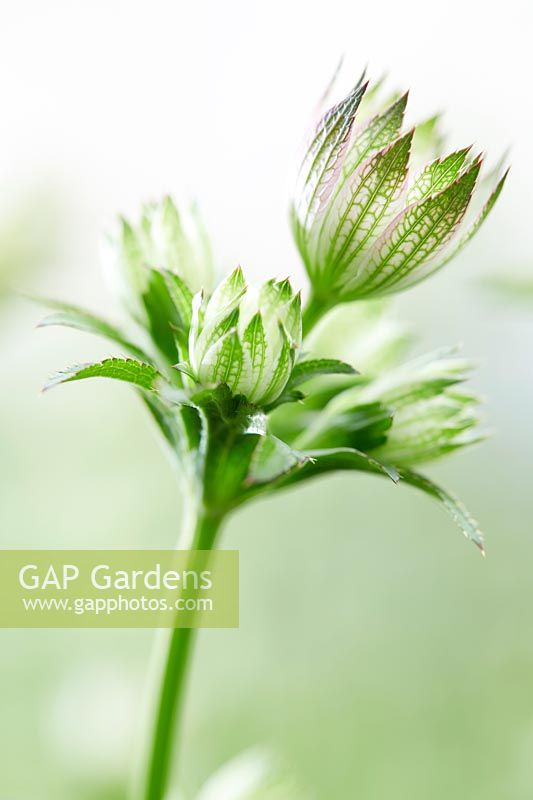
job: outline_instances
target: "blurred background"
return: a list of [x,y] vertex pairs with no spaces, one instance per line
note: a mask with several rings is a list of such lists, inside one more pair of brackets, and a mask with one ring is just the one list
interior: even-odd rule
[[[170,192],[180,198],[196,197],[203,209],[221,271],[241,262],[252,277],[293,274],[297,285],[305,282],[287,224],[288,198],[297,155],[312,110],[342,53],[349,81],[367,64],[373,77],[387,70],[391,87],[409,87],[415,119],[444,109],[451,145],[474,143],[495,159],[510,145],[512,172],[502,197],[482,232],[462,256],[434,279],[396,299],[395,314],[414,325],[417,351],[459,342],[481,364],[474,384],[486,398],[486,418],[495,435],[487,444],[426,470],[464,499],[487,533],[488,556],[484,561],[437,506],[411,490],[359,475],[336,476],[243,511],[230,522],[222,544],[241,551],[241,628],[201,632],[192,675],[184,735],[183,777],[190,795],[222,763],[255,744],[273,748],[312,798],[527,800],[533,789],[533,548],[531,507],[533,302],[517,305],[485,287],[489,275],[533,276],[530,185],[533,178],[530,36],[533,13],[527,0],[500,4],[449,2],[438,8],[420,0],[363,5],[349,2],[162,2],[3,0],[0,29],[0,75],[3,123],[0,134],[0,544],[4,548],[172,547],[179,526],[180,500],[172,471],[142,405],[128,387],[98,382],[69,386],[42,397],[39,387],[56,368],[111,354],[110,346],[79,333],[58,329],[34,330],[42,312],[12,291],[56,297],[115,314],[100,267],[100,237],[118,212],[134,215],[141,203]],[[151,631],[3,630],[0,634],[0,800],[123,800],[140,720],[152,638]]]

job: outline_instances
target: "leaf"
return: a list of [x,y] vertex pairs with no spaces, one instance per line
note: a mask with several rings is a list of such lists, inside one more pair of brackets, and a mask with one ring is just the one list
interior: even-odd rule
[[302,455],[309,459],[300,469],[291,471],[288,475],[281,478],[281,485],[286,486],[329,472],[351,470],[375,473],[385,475],[397,483],[400,477],[396,468],[382,463],[368,454],[353,448],[341,447],[342,448],[320,449],[303,451]]
[[146,391],[143,395],[143,400],[145,404],[173,452],[178,452],[181,445],[180,432],[176,423],[176,419],[174,414],[169,412],[168,408],[155,393],[148,393]]
[[186,443],[190,452],[197,456],[201,452],[202,444],[205,435],[204,426],[204,418],[199,408],[188,404],[182,404],[179,410],[179,413]]
[[173,365],[174,370],[175,369],[192,380],[195,384],[197,381],[196,377],[194,374],[190,366],[187,362],[179,362]]
[[128,340],[121,330],[89,311],[77,306],[58,301],[42,300],[37,301],[56,310],[56,313],[51,314],[43,319],[37,327],[46,327],[55,325],[68,327],[104,337],[120,345],[131,354],[144,361],[149,361],[149,357],[135,344]]
[[456,230],[465,212],[471,197],[480,168],[480,162],[476,161],[452,184],[442,192],[423,201],[409,206],[392,222],[374,246],[367,263],[352,284],[354,296],[360,297],[370,293],[386,293],[408,276],[420,265],[436,254],[449,240]]
[[353,137],[353,140],[349,147],[343,166],[343,175],[349,175],[372,154],[390,145],[399,134],[401,129],[409,93],[406,93],[382,113],[371,119],[365,127]]
[[325,274],[331,282],[331,273],[342,276],[359,255],[384,227],[384,223],[394,209],[394,205],[402,193],[407,173],[412,135],[412,130],[388,148],[377,154],[349,179],[345,183],[330,205],[323,221],[317,244],[317,262],[326,265]]
[[300,402],[307,398],[304,392],[297,390],[291,391],[286,388],[278,398],[264,407],[265,412],[269,412],[284,404]]
[[149,364],[131,359],[115,358],[109,358],[99,362],[75,365],[52,376],[45,385],[43,392],[59,384],[94,377],[108,378],[128,382],[145,390],[154,391],[156,382],[162,377],[155,367]]
[[316,216],[327,201],[332,191],[336,179],[340,171],[357,110],[367,86],[359,82],[348,96],[326,113],[318,124],[314,137],[308,149],[300,169],[296,193],[295,212],[299,224],[305,229]]
[[145,308],[148,322],[148,329],[150,336],[162,355],[172,364],[179,360],[180,356],[174,336],[174,329],[180,327],[180,319],[170,295],[163,276],[159,270],[148,268],[143,268],[148,276],[146,290],[142,296],[142,300]]
[[441,394],[444,389],[467,380],[474,365],[470,360],[456,357],[457,348],[441,348],[418,357],[388,370],[366,384],[349,388],[332,399],[328,408],[333,413],[343,413],[362,403],[382,402],[396,409],[401,406],[409,405],[419,400]]
[[459,527],[467,539],[473,542],[480,550],[484,555],[484,541],[482,533],[476,521],[461,502],[456,497],[445,490],[426,477],[416,472],[404,468],[400,468],[399,473],[401,480],[414,487],[419,489],[440,502],[448,512]]
[[295,467],[300,466],[305,463],[307,457],[293,449],[287,444],[275,436],[269,434],[261,437],[250,462],[250,468],[247,479],[248,484],[257,484],[269,482],[279,477]]
[[334,374],[357,374],[357,371],[350,365],[338,359],[328,359],[324,358],[304,361],[297,363],[293,369],[291,375],[287,388],[291,389],[319,375]]
[[178,313],[180,321],[184,329],[188,330],[191,323],[193,294],[184,281],[175,273],[162,269],[161,273],[163,276],[170,296]]
[[361,451],[367,452],[384,444],[387,432],[392,426],[392,412],[390,408],[379,402],[365,404],[357,405],[343,413],[339,414],[318,413],[302,430],[300,435],[294,443],[300,449],[328,449],[342,447],[348,447]]

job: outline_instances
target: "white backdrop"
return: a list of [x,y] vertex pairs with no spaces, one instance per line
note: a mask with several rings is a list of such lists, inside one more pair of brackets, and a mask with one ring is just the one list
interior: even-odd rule
[[0,33],[0,71],[3,122],[0,129],[0,173],[3,203],[35,180],[48,180],[62,189],[81,223],[75,248],[77,279],[90,294],[99,290],[95,270],[98,230],[115,211],[133,212],[140,202],[166,192],[199,198],[225,267],[239,261],[255,275],[299,270],[285,220],[289,181],[308,116],[342,53],[346,56],[345,76],[354,78],[366,63],[375,76],[388,69],[393,84],[411,88],[411,106],[420,116],[446,108],[446,124],[459,142],[476,142],[495,156],[512,144],[513,173],[499,212],[502,223],[499,243],[510,263],[525,263],[533,246],[530,203],[526,199],[533,173],[532,148],[531,65],[532,5],[525,0],[509,0],[504,4],[450,1],[440,7],[422,0],[387,1],[365,5],[341,0],[253,3],[242,0],[203,2],[97,0],[89,3],[76,0],[4,0]]
[[[288,198],[297,155],[311,112],[343,53],[347,83],[367,64],[375,77],[388,69],[392,86],[408,87],[415,119],[442,109],[454,142],[474,143],[495,158],[510,144],[512,172],[495,211],[467,252],[440,274],[398,299],[398,313],[420,330],[419,350],[463,341],[465,354],[482,362],[471,386],[488,397],[486,418],[497,434],[481,447],[435,467],[438,480],[459,492],[487,529],[490,557],[481,569],[446,517],[421,500],[370,480],[361,491],[340,480],[306,496],[309,530],[285,532],[300,513],[297,497],[274,503],[252,524],[245,515],[230,534],[246,556],[242,637],[211,639],[195,691],[192,753],[205,755],[198,774],[227,747],[246,746],[246,726],[294,737],[290,755],[316,752],[301,746],[301,724],[325,747],[326,782],[342,767],[353,768],[354,751],[347,735],[338,754],[328,734],[351,716],[359,726],[359,701],[370,686],[370,748],[379,741],[367,779],[387,781],[387,765],[401,787],[427,781],[435,769],[459,785],[473,752],[472,782],[508,781],[500,796],[530,797],[532,722],[527,702],[533,653],[522,610],[531,606],[531,423],[533,316],[479,288],[483,274],[509,271],[533,274],[532,0],[486,0],[386,0],[365,4],[340,0],[198,1],[150,0],[0,0],[0,221],[37,186],[42,220],[29,213],[27,236],[38,240],[54,224],[63,241],[43,270],[20,278],[33,291],[102,310],[106,302],[99,262],[99,236],[116,212],[135,213],[141,203],[167,192],[200,200],[222,268],[239,262],[255,277],[302,273],[287,223]],[[116,352],[105,342],[64,330],[33,330],[42,312],[25,303],[0,305],[0,528],[3,546],[146,546],[148,532],[160,546],[171,546],[177,521],[176,488],[136,397],[124,387],[74,386],[41,397],[38,391],[48,375],[69,364],[96,359]],[[138,634],[112,638],[56,636],[33,637],[13,631],[4,637],[7,736],[2,787],[41,785],[47,769],[58,784],[87,757],[86,735],[101,744],[102,770],[109,761],[110,736],[117,735],[113,770],[120,762],[126,695],[119,693],[77,727],[63,709],[84,682],[89,698],[102,674],[113,687],[115,662],[122,677],[126,652],[135,670],[140,657]],[[270,623],[273,575],[278,579],[280,541],[294,553],[310,549],[310,575],[322,569],[322,551],[332,524],[332,508],[341,525],[334,541],[354,557],[341,591],[356,632],[357,653],[350,657],[343,615],[326,635],[324,654],[308,659],[319,640],[314,618],[306,614],[295,638],[293,612]],[[333,641],[342,648],[331,691],[324,659]],[[391,710],[415,726],[404,742],[397,724],[389,728]],[[272,704],[270,676],[292,701]],[[215,657],[220,663],[222,682],[214,684],[208,672]],[[99,520],[84,512],[88,498],[98,498]],[[64,761],[49,759],[55,730]],[[95,654],[111,656],[111,669],[94,667]],[[39,743],[36,712],[47,721]],[[358,529],[347,551],[355,509]],[[109,709],[116,714],[117,730],[108,727]],[[236,719],[229,734],[216,725]],[[25,767],[30,747],[34,770]]]

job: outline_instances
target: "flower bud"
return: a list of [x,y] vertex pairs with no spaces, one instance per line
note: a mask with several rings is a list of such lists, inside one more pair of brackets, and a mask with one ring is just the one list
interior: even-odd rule
[[478,423],[476,408],[479,400],[473,395],[449,390],[437,396],[400,407],[394,415],[392,426],[388,434],[386,443],[372,453],[379,459],[399,466],[427,462],[460,448],[482,440],[485,436],[475,430]]
[[144,319],[143,297],[149,288],[150,276],[147,267],[163,268],[178,275],[194,291],[204,288],[209,291],[213,282],[213,272],[211,254],[207,237],[195,207],[179,210],[168,195],[159,203],[145,206],[139,223],[135,226],[121,218],[118,234],[110,240],[106,257],[108,273],[114,288],[132,314],[139,319]]
[[364,103],[367,85],[360,82],[346,98],[327,112],[319,123],[303,161],[297,183],[292,212],[294,236],[312,283],[312,317],[340,302],[385,295],[399,291],[419,282],[440,268],[470,240],[491,210],[502,188],[505,177],[499,178],[497,169],[480,182],[481,157],[471,157],[470,148],[460,149],[444,157],[438,157],[424,166],[420,158],[442,144],[436,133],[434,119],[422,124],[418,133],[414,129],[401,133],[407,101],[407,93],[367,120],[358,111],[374,102]]
[[478,397],[457,388],[468,376],[473,365],[468,360],[458,358],[452,349],[442,349],[386,371],[380,376],[358,383],[337,393],[309,423],[300,437],[299,443],[309,447],[357,446],[381,461],[396,466],[405,466],[434,459],[454,450],[474,443],[484,438],[484,434],[477,431],[478,419],[477,413]]
[[193,314],[189,339],[189,356],[190,368],[198,382],[206,386],[226,384],[234,395],[244,395],[250,403],[260,406],[271,404],[279,397],[289,380],[301,340],[301,307],[299,294],[294,295],[288,280],[276,282],[272,279],[256,290],[246,286],[241,269],[237,268],[226,280],[219,285],[209,300],[205,301],[202,293],[198,293],[193,300]]

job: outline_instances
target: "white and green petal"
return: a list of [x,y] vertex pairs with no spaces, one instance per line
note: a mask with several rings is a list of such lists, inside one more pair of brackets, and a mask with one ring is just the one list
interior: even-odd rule
[[264,388],[264,392],[257,400],[258,404],[265,405],[274,402],[284,389],[289,380],[294,362],[294,350],[289,336],[284,326],[280,322],[279,327],[279,337],[281,341],[281,345],[277,354],[277,359],[273,366],[272,372],[269,376],[269,380]]
[[220,314],[226,314],[235,308],[243,296],[246,290],[246,286],[243,273],[241,268],[237,267],[229,276],[218,285],[208,302],[206,309],[206,314],[210,317],[214,317]]
[[353,139],[348,149],[343,166],[343,174],[347,176],[351,173],[374,153],[392,144],[399,135],[401,130],[409,93],[405,93],[402,97],[383,112],[372,119],[359,131],[355,131]]
[[227,331],[210,349],[206,354],[203,361],[201,373],[206,369],[205,382],[215,384],[226,384],[234,393],[238,393],[243,364],[242,346],[236,328]]
[[118,231],[108,239],[104,252],[106,270],[113,289],[125,304],[129,312],[143,325],[157,313],[157,309],[146,307],[148,290],[151,278],[147,267],[165,270],[180,278],[192,292],[204,288],[210,291],[213,280],[213,266],[208,239],[195,206],[178,208],[169,196],[158,203],[145,206],[137,223],[133,224],[120,218]]
[[383,229],[387,221],[397,209],[397,204],[402,195],[406,181],[412,132],[410,132],[371,158],[346,182],[328,209],[318,233],[315,258],[318,267],[322,264],[325,268],[325,277],[334,287],[347,285],[356,274],[361,256]]
[[392,427],[388,433],[386,443],[375,451],[376,457],[397,465],[409,465],[430,461],[456,450],[483,440],[487,434],[479,431],[477,408],[479,401],[474,395],[445,389],[442,393],[399,408],[394,414]]
[[422,200],[445,189],[458,178],[469,152],[471,148],[469,147],[457,151],[444,158],[439,158],[431,162],[422,169],[414,181],[407,195],[406,201],[408,205],[412,203]]
[[[399,95],[385,107],[378,108],[375,88],[364,93],[361,81],[354,91],[323,117],[302,165],[292,210],[292,221],[296,242],[312,284],[311,302],[304,315],[306,331],[327,310],[340,303],[390,294],[412,286],[438,270],[461,250],[478,230],[500,194],[505,178],[477,181],[482,159],[470,157],[470,148],[462,148],[443,157],[440,153],[443,141],[437,116],[427,119],[407,134],[401,134],[408,94]],[[488,184],[491,190],[486,198],[484,188]]]
[[272,403],[280,396],[289,380],[295,360],[295,353],[301,342],[301,303],[299,294],[294,295],[289,280],[270,280],[259,289],[247,287],[240,267],[232,273],[215,291],[207,303],[201,294],[193,297],[189,341],[189,366],[198,383],[208,387],[226,384],[234,395],[243,395],[251,403],[262,406]]
[[257,311],[247,325],[242,337],[243,359],[244,364],[241,379],[241,392],[253,402],[257,396],[267,368],[267,360],[268,344],[261,314]]
[[465,213],[473,192],[481,164],[477,160],[455,181],[443,191],[424,200],[411,204],[393,220],[375,244],[367,262],[360,271],[355,281],[350,282],[349,291],[357,296],[386,294],[407,287],[411,278],[420,278],[415,271],[441,252],[456,231]]
[[319,123],[305,156],[300,170],[295,198],[295,209],[298,220],[305,226],[315,217],[330,195],[342,166],[343,160],[348,144],[357,109],[366,89],[366,84],[358,83],[349,95],[325,114]]
[[[485,197],[477,198],[475,194],[472,200],[481,200],[481,204],[472,202],[469,207],[455,239],[438,260],[430,265],[431,273],[435,272],[444,266],[462,251],[475,235],[493,209],[500,195],[506,181],[509,172],[508,168],[501,177],[497,176],[495,180],[485,179]],[[425,274],[411,281],[410,286],[427,276]],[[489,193],[487,197],[487,187]],[[477,209],[473,208],[476,204]]]

